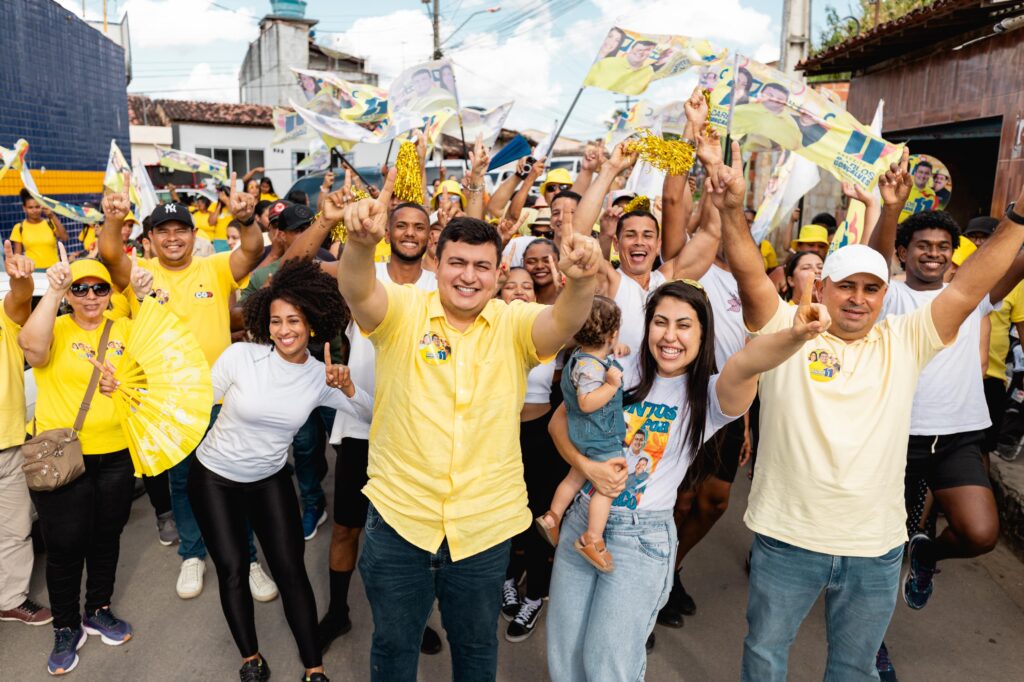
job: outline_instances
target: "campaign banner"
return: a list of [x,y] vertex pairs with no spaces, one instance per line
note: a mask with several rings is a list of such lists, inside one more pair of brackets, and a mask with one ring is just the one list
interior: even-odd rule
[[788,223],[788,217],[801,198],[819,182],[818,166],[790,151],[785,151],[774,168],[767,184],[764,195],[756,213],[751,229],[753,240],[758,244],[767,238],[778,226]]
[[174,170],[180,170],[185,172],[206,174],[223,181],[227,182],[227,163],[216,160],[205,156],[174,149],[165,148],[154,144],[158,153],[159,165]]
[[290,109],[274,106],[272,113],[272,118],[275,134],[271,142],[272,145],[278,145],[289,141],[301,139],[311,134],[311,129],[304,122],[300,115]]
[[135,239],[142,230],[141,220],[145,220],[160,202],[154,186],[147,170],[141,159],[137,158],[132,163],[132,184],[137,188],[139,201],[136,203],[135,214],[139,222],[133,228],[131,238]]
[[330,149],[317,139],[310,146],[309,152],[296,166],[296,171],[314,172],[328,169],[330,165]]
[[[463,108],[460,112],[462,127],[466,141],[471,145],[478,135],[482,135],[484,145],[489,148],[495,143],[514,104],[514,101],[510,101],[485,111],[472,108]],[[455,137],[460,137],[459,116],[447,120],[443,127],[443,133]]]
[[[326,96],[333,100],[339,111],[339,117],[347,121],[366,124],[382,121],[388,116],[388,92],[373,85],[349,82],[332,73],[323,71],[293,68],[299,85],[308,102],[320,97]],[[320,110],[311,104],[307,104],[307,108],[316,111]]]
[[622,94],[637,95],[643,93],[653,81],[680,75],[694,66],[710,63],[723,57],[727,51],[716,47],[706,40],[665,34],[644,34],[617,27],[611,27],[583,84]]
[[27,165],[19,161],[21,178],[24,186],[39,204],[57,214],[70,220],[88,224],[97,224],[103,222],[103,213],[93,208],[63,202],[41,195]]
[[356,143],[366,143],[375,144],[380,142],[384,139],[377,133],[372,132],[357,124],[335,117],[315,112],[297,104],[293,99],[289,101],[294,110],[310,128],[319,133],[328,147],[339,146],[347,150]]
[[21,168],[23,164],[25,155],[28,149],[28,142],[21,137],[11,149],[0,147],[0,160],[2,160],[2,166],[0,166],[0,179],[3,178],[8,170],[13,168],[17,170]]
[[139,193],[131,179],[132,175],[132,169],[114,140],[112,138],[103,184],[104,188],[112,192],[122,192],[126,191],[124,180],[125,176],[129,176],[129,185],[127,189],[131,203],[136,205],[140,204]]
[[903,146],[887,142],[847,112],[838,101],[770,67],[743,56],[738,56],[736,60],[723,60],[717,64],[718,78],[711,96],[710,121],[724,136],[728,128],[732,103],[731,134],[733,139],[755,136],[771,148],[791,150],[815,163],[841,181],[856,184],[866,190],[873,188],[879,175],[901,156]]
[[448,60],[442,59],[419,64],[403,71],[394,80],[388,92],[389,113],[393,119],[411,115],[428,115],[447,109],[458,111],[459,101],[453,67]]

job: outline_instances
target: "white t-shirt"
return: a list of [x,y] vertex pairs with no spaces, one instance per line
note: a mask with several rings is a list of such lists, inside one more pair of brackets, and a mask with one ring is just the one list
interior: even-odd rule
[[302,365],[281,359],[273,347],[250,343],[235,343],[222,353],[211,371],[215,400],[223,399],[223,407],[212,428],[197,448],[197,457],[206,468],[229,480],[245,483],[262,480],[278,472],[286,464],[289,448],[295,435],[315,408],[323,406],[336,408],[339,414],[359,415],[368,420],[372,414],[372,398],[358,387],[352,399],[326,384],[324,364],[310,355]]
[[527,377],[527,385],[524,402],[527,404],[543,404],[550,403],[550,397],[555,369],[555,362],[549,362],[538,365],[531,369]]
[[[956,341],[940,352],[926,365],[919,378],[913,401],[910,434],[931,436],[961,433],[986,429],[991,425],[984,393],[980,355],[981,321],[996,308],[986,296],[960,327]],[[889,315],[907,314],[935,299],[943,289],[920,291],[913,290],[904,281],[891,281],[887,291],[880,320]]]
[[503,261],[506,257],[510,257],[510,267],[521,267],[523,264],[523,260],[527,247],[539,238],[538,237],[528,236],[515,236],[506,245],[503,251],[502,257]]
[[709,270],[700,280],[710,301],[714,316],[715,354],[718,370],[721,371],[729,358],[744,347],[748,337],[742,314],[741,303],[738,292],[738,285],[733,274],[712,263]]
[[621,310],[621,319],[619,337],[619,343],[629,346],[631,357],[637,355],[643,340],[644,331],[645,307],[650,294],[666,281],[664,274],[657,270],[653,270],[650,275],[649,286],[645,291],[639,283],[620,271],[620,282],[614,300]]
[[[371,342],[361,334],[355,322],[351,321],[345,332],[350,344],[350,349],[348,365],[353,383],[371,396],[375,395],[375,350]],[[369,438],[370,418],[363,419],[339,413],[335,418],[330,439],[330,443],[337,444],[344,438],[356,438],[365,440]],[[437,287],[436,275],[424,269],[414,286],[425,291],[435,291]],[[385,263],[375,263],[377,279],[386,282],[392,282]]]
[[[674,509],[677,491],[689,467],[693,454],[687,448],[685,440],[690,419],[685,406],[688,376],[670,378],[656,377],[649,393],[641,402],[625,407],[623,414],[626,425],[626,444],[622,454],[626,458],[629,475],[625,489],[613,502],[613,508],[643,511],[657,511]],[[718,374],[710,378],[705,424],[704,441],[708,440],[721,428],[738,417],[725,415],[719,404],[716,389]],[[639,383],[638,355],[631,355],[622,359],[624,370],[624,386],[631,387]],[[584,494],[589,494],[592,487],[589,482],[583,488]]]

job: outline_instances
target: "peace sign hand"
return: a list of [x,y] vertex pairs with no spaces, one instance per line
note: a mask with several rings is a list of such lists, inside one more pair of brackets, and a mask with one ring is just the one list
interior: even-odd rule
[[348,398],[352,398],[355,393],[355,386],[351,379],[349,367],[342,365],[333,364],[330,353],[330,347],[329,343],[324,343],[324,362],[325,366],[326,382],[329,387],[340,389]]
[[806,283],[803,292],[792,327],[793,334],[801,341],[809,341],[827,330],[831,324],[831,319],[827,309],[823,304],[812,302],[813,281]]
[[34,267],[34,263],[30,258],[23,254],[14,254],[11,240],[4,240],[4,262],[5,270],[11,279],[22,279],[31,278]]
[[131,256],[131,262],[130,285],[138,300],[141,301],[152,291],[153,283],[153,275],[151,271],[139,265],[137,255],[133,252]]

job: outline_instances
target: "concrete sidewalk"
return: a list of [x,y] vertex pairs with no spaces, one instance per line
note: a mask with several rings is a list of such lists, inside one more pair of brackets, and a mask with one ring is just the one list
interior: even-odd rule
[[[93,636],[80,652],[80,666],[65,679],[81,682],[133,680],[162,681],[203,680],[236,680],[240,661],[221,612],[214,568],[209,560],[205,591],[197,600],[181,601],[173,591],[179,564],[175,549],[158,545],[154,517],[146,497],[136,500],[123,540],[113,609],[135,627],[135,638],[121,647],[104,646]],[[936,592],[925,611],[913,612],[900,601],[886,640],[901,682],[944,680],[1024,680],[1024,566],[1002,544],[995,552],[978,560],[944,562],[936,583]],[[699,609],[680,631],[656,627],[657,647],[649,657],[648,681],[737,681],[745,630],[746,578],[743,565],[752,536],[740,522],[749,486],[742,471],[727,515],[692,553],[684,573],[684,581]],[[0,623],[0,680],[47,680],[46,657],[53,644],[50,626],[33,628],[14,623]],[[354,630],[334,643],[324,661],[332,682],[369,679],[370,612],[357,574],[351,588]],[[275,680],[299,680],[302,668],[279,601],[255,605],[261,649],[271,665]],[[511,682],[547,680],[544,624],[526,641],[515,645],[503,640],[505,621],[500,621],[499,681]],[[790,656],[791,681],[821,680],[825,659],[823,604],[819,602],[802,628]],[[306,563],[322,613],[327,599],[327,555],[331,525],[326,524],[307,546]],[[451,680],[447,643],[441,655],[421,658],[420,680]],[[46,603],[42,556],[38,556],[31,595]],[[430,622],[438,629],[441,621],[435,611]]]

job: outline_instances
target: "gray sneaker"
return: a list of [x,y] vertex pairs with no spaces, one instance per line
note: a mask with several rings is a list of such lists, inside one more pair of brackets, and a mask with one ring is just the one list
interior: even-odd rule
[[158,538],[161,545],[165,546],[169,546],[179,541],[179,536],[173,514],[174,513],[169,511],[157,517]]

